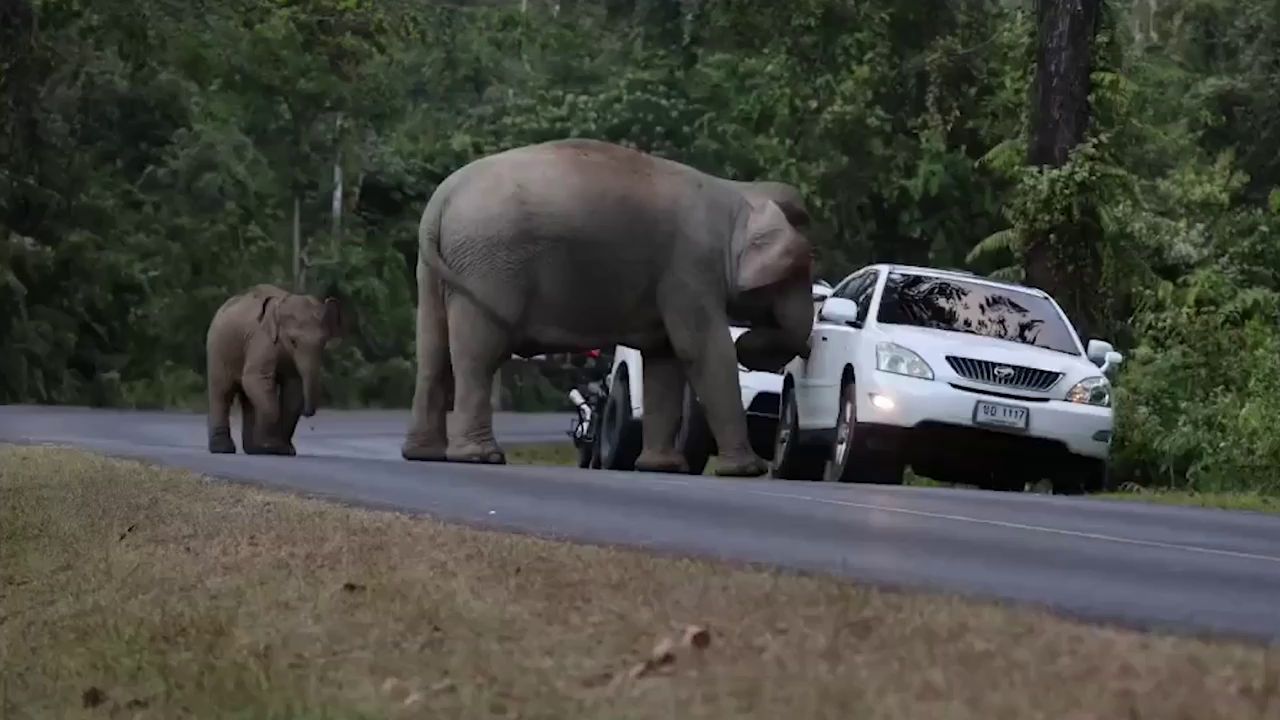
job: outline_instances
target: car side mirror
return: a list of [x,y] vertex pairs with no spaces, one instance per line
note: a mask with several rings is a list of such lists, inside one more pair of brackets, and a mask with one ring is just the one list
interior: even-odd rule
[[858,313],[858,305],[855,301],[844,298],[828,297],[823,303],[819,312],[819,318],[824,321],[836,323],[843,323],[857,328],[860,324],[857,319]]
[[1123,363],[1125,357],[1120,353],[1114,350],[1105,353],[1104,362],[1101,367],[1101,372],[1105,375],[1113,371]]
[[1108,342],[1098,339],[1091,339],[1088,343],[1086,350],[1086,354],[1089,360],[1100,367],[1106,363],[1108,357],[1108,353],[1114,352],[1114,347]]

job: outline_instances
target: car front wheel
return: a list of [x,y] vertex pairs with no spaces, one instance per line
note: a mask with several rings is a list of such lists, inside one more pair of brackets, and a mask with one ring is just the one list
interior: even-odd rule
[[829,481],[881,484],[903,484],[905,465],[888,453],[868,449],[858,436],[858,424],[856,414],[856,382],[850,378],[842,382],[839,410],[825,479]]
[[780,479],[817,481],[822,479],[826,459],[824,449],[820,446],[807,445],[800,442],[798,419],[798,408],[793,388],[787,388],[783,394],[779,418],[776,425],[773,459],[770,464],[770,477]]

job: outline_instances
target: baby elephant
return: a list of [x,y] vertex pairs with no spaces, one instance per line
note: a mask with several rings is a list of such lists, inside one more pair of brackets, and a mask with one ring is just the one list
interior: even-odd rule
[[339,300],[330,293],[323,301],[309,295],[294,294],[272,285],[260,284],[227,300],[214,315],[207,334],[208,444],[210,453],[236,453],[230,430],[230,410],[233,399],[239,399],[242,419],[242,447],[246,454],[296,455],[292,440],[300,416],[311,417],[315,413],[320,385],[323,352],[330,339],[342,336],[344,328]]

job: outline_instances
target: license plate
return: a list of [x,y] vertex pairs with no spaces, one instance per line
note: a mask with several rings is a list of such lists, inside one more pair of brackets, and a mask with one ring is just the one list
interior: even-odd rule
[[1029,417],[1029,412],[1028,408],[981,401],[977,401],[974,413],[974,424],[1010,429],[1024,430],[1028,427]]

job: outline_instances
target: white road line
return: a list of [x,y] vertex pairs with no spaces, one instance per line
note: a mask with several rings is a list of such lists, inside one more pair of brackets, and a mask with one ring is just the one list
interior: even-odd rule
[[[914,516],[978,524],[1117,543],[1165,549],[1180,550],[1205,554],[1263,561],[1280,564],[1280,557],[1251,553],[1156,541],[1144,540],[1094,533],[942,513],[933,512],[787,493],[783,493],[746,489],[746,493],[755,495],[813,502],[825,504],[888,512]],[[693,486],[695,484],[686,481],[655,479],[654,482],[669,485]]]

